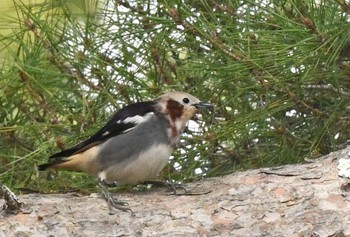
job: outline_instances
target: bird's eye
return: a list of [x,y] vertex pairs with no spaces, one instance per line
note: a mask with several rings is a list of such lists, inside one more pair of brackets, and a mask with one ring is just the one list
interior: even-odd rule
[[182,102],[183,101],[186,105],[187,104],[191,101],[187,98],[183,98]]

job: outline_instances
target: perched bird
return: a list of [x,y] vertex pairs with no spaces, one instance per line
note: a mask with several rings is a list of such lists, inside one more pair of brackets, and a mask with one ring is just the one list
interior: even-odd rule
[[195,97],[187,93],[181,92],[169,92],[152,101],[140,102],[128,105],[119,111],[98,131],[88,139],[68,149],[55,154],[50,157],[50,162],[38,166],[38,170],[45,170],[49,168],[83,172],[98,177],[102,190],[103,197],[107,200],[110,209],[112,207],[123,210],[127,210],[123,207],[123,202],[115,202],[111,197],[105,183],[113,182],[120,184],[135,184],[144,182],[158,175],[163,168],[165,167],[174,148],[179,141],[186,124],[194,115],[198,109],[213,109],[211,104],[202,102]]

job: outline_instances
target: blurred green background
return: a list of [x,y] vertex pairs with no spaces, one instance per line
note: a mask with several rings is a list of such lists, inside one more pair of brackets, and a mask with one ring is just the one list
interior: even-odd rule
[[125,105],[138,101],[152,99],[165,92],[175,90],[186,91],[205,101],[215,104],[215,112],[201,114],[194,119],[166,169],[162,173],[162,179],[185,182],[205,177],[222,175],[246,169],[303,162],[305,158],[314,158],[349,145],[350,122],[350,1],[302,0],[220,1],[216,0],[200,1],[151,0],[147,1],[101,1],[13,1],[5,0],[1,2],[0,31],[0,181],[12,188],[25,190],[48,192],[65,191],[73,189],[90,192],[96,191],[96,179],[83,174],[70,172],[37,172],[36,165],[47,161],[47,157],[88,137],[98,130],[113,113]]

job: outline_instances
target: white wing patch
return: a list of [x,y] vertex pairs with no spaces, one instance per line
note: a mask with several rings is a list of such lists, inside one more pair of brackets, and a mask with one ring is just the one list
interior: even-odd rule
[[[139,124],[147,121],[151,119],[154,114],[153,112],[149,112],[142,116],[138,115],[131,117],[129,117],[123,120],[119,120],[115,123],[117,124],[128,123],[133,123],[136,125],[123,131],[122,133],[126,133],[132,130]],[[102,136],[105,136],[109,134],[111,132],[107,131],[103,133]]]
[[154,116],[154,113],[153,112],[149,112],[142,116],[138,115],[131,117],[129,117],[125,119],[123,121],[119,121],[116,123],[135,123],[136,125],[147,121],[153,116]]

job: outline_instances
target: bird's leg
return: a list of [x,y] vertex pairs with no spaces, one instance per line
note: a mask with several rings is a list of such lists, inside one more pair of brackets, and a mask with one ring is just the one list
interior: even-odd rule
[[100,179],[98,180],[101,191],[102,196],[106,201],[108,205],[109,212],[110,214],[114,214],[116,213],[115,210],[127,211],[131,211],[131,209],[126,207],[128,204],[127,202],[119,201],[113,198],[111,194],[108,189],[107,183],[104,180]]

